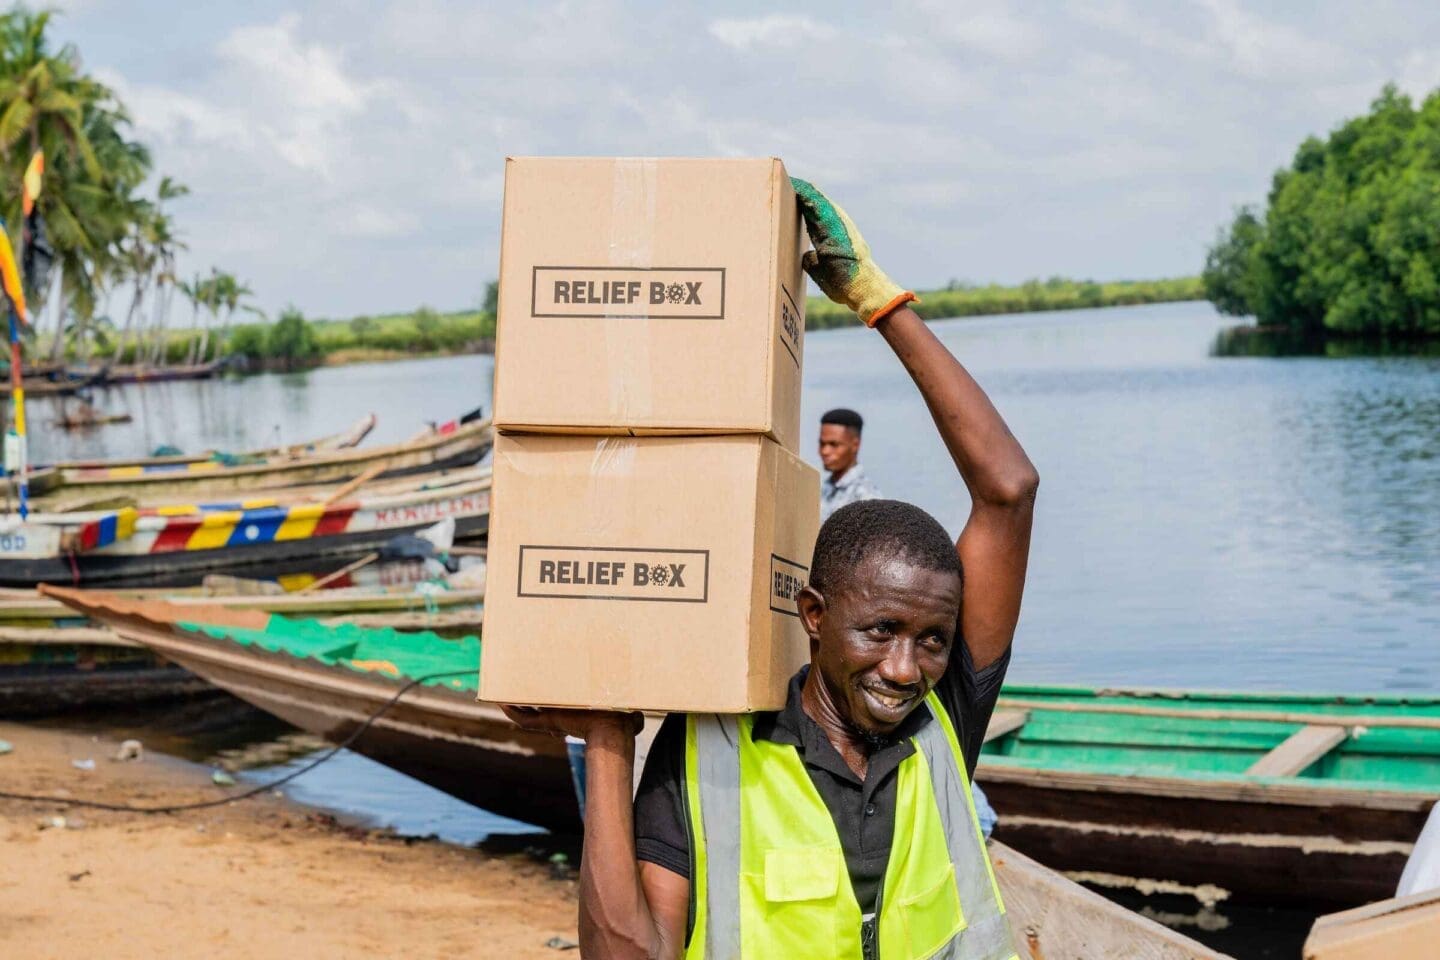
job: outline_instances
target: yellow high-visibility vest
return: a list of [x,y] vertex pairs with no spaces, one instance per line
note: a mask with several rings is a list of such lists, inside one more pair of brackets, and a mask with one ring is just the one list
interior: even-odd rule
[[750,716],[691,715],[687,718],[685,763],[695,915],[685,960],[868,960],[1014,960],[1017,954],[974,807],[962,751],[948,716],[933,692],[925,700],[933,718],[912,740],[916,750],[898,768],[896,819],[890,857],[875,918],[865,918],[855,897],[835,824],[793,745],[753,740]]

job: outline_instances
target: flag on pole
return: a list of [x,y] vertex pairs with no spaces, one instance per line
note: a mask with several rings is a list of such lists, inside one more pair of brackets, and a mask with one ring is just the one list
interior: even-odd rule
[[28,165],[23,178],[23,191],[22,195],[23,213],[25,217],[29,217],[41,192],[45,165],[43,151],[37,150]]
[[[23,361],[20,330],[21,324],[29,324],[23,284],[5,225],[0,220],[0,287],[6,300],[10,340],[11,390],[12,423],[6,433],[4,448],[6,472],[18,486],[19,512],[22,520],[28,517],[28,470],[26,440],[25,402],[22,371]],[[32,234],[32,224],[39,226],[33,232],[41,237],[40,245],[44,254],[44,268],[47,272],[52,254],[43,240],[43,230],[36,203],[43,187],[44,153],[38,150],[28,165],[23,179],[22,202],[25,242],[23,254],[29,268],[32,249],[36,247]]]
[[44,161],[43,151],[37,151],[28,166],[23,178],[22,198],[24,222],[21,262],[24,283],[34,297],[43,297],[43,292],[47,289],[50,271],[54,258],[54,251],[48,240],[45,222],[36,202],[41,192],[43,183]]

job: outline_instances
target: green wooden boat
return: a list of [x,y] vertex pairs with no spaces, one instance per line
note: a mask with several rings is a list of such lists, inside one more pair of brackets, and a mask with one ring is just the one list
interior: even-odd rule
[[380,716],[352,746],[354,750],[474,805],[509,817],[563,831],[574,831],[580,824],[565,745],[560,739],[519,729],[493,704],[477,702],[479,641],[475,636],[448,638],[426,630],[411,633],[290,618],[259,610],[190,603],[183,604],[41,585],[40,593],[60,600],[128,640],[154,651],[216,686],[304,730],[338,742],[378,711],[410,680],[439,673],[461,673],[421,683]]
[[[468,802],[518,819],[563,830],[576,830],[579,824],[565,745],[561,739],[518,729],[495,706],[477,701],[479,642],[475,636],[449,640],[434,634],[325,625],[254,611],[186,606],[48,586],[40,590],[262,709],[334,742],[342,741],[413,681],[428,677],[379,715],[351,748]],[[1030,960],[1063,957],[1074,960],[1225,960],[1224,956],[1085,889],[1000,843],[993,843],[991,856],[1022,955]],[[641,757],[658,724],[649,722],[636,751]]]
[[[1389,897],[1440,788],[1440,698],[1357,697],[1091,690],[1008,684],[991,724],[977,776],[1001,815],[996,837],[1048,866],[1109,878],[1153,879],[1221,888],[1238,898],[1343,906]],[[560,829],[574,829],[577,818],[561,743],[515,729],[493,705],[475,702],[479,642],[310,623],[264,613],[179,605],[45,586],[40,590],[256,705],[312,732],[338,740],[385,702],[406,678],[453,668],[466,674],[421,688],[381,719],[355,745],[360,752],[487,809]]]
[[1390,897],[1427,814],[1440,795],[1440,697],[1185,692],[1006,685],[976,774],[1002,816],[996,836],[1043,862],[1064,869],[1219,886],[1239,899],[1350,905]]

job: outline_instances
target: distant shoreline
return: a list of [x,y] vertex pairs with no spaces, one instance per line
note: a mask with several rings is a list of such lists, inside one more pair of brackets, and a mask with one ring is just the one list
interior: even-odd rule
[[[1054,278],[1015,286],[972,286],[956,284],[939,290],[919,291],[920,301],[912,306],[927,321],[1205,300],[1198,276],[1146,281],[1118,281],[1103,284]],[[444,314],[430,313],[424,332],[414,323],[417,313],[313,321],[320,366],[340,366],[352,364],[469,355],[494,353],[494,315],[477,311],[460,311]],[[861,325],[857,316],[844,307],[821,297],[808,297],[806,307],[806,330],[813,332]],[[436,345],[428,349],[412,349],[407,346],[425,338]]]
[[[222,331],[187,328],[169,331],[166,355],[173,363],[192,354],[192,341],[202,337],[209,345],[202,359],[227,356],[244,372],[284,371],[409,359],[494,354],[496,319],[493,310],[465,310],[442,313],[425,306],[408,313],[308,320],[296,311],[288,312],[282,323],[247,323]],[[1033,280],[1016,286],[951,284],[943,289],[921,290],[913,309],[926,321],[1206,300],[1200,277],[1096,283],[1055,277],[1048,280]],[[821,296],[807,297],[805,325],[809,332],[861,325],[852,311]],[[131,362],[130,354],[117,361],[109,351],[97,350],[89,359],[95,362]],[[46,355],[50,347],[42,340],[34,355]]]
[[[318,367],[343,367],[364,363],[393,363],[400,360],[440,360],[447,357],[492,357],[495,353],[495,341],[488,338],[480,343],[456,350],[434,350],[410,352],[405,350],[380,350],[376,348],[347,348],[322,356]],[[1012,317],[1024,314],[1058,314],[1079,309],[1110,309],[1122,307],[1149,307],[1156,304],[1193,304],[1206,301],[1204,296],[1189,296],[1183,299],[1160,299],[1122,304],[1105,304],[1100,307],[1078,304],[1068,307],[1049,307],[1041,309],[1015,309],[984,314],[941,315],[937,317],[923,317],[926,321],[965,320],[983,320],[990,317]],[[849,324],[838,324],[815,328],[805,327],[812,335],[831,330],[843,330],[848,327],[860,327],[860,320]]]

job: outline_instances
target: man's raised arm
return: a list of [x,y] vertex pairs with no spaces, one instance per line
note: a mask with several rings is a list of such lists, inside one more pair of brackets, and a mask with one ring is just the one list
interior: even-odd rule
[[907,304],[917,297],[893,282],[872,260],[868,246],[848,216],[810,184],[796,179],[795,187],[815,250],[806,254],[805,267],[829,298],[852,307],[867,324],[879,330],[916,383],[972,498],[971,514],[956,546],[964,569],[961,632],[977,671],[998,660],[1010,645],[1017,624],[1027,564],[1038,473],[980,386]]

